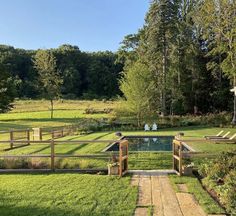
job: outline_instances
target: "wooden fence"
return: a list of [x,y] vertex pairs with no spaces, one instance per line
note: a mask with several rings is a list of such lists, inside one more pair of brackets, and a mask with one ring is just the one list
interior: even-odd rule
[[[64,126],[66,127],[56,128],[52,128],[46,129],[48,128],[34,128],[30,129],[12,130],[14,129],[7,131],[0,131],[0,141],[2,136],[3,137],[5,138],[2,140],[7,140],[7,136],[10,142],[10,149],[15,148],[24,147],[22,146],[28,145],[34,141],[50,140],[53,139],[53,140],[61,138],[70,135],[74,135],[77,130],[77,128],[73,126]],[[16,143],[15,141],[22,141]]]
[[183,174],[182,169],[183,169],[182,165],[183,155],[182,156],[183,145],[181,141],[177,140],[173,140],[173,148],[172,146],[173,154],[173,168],[177,173],[177,174],[181,176]]
[[[105,143],[109,144],[110,143],[119,142],[120,146],[121,146],[120,151],[118,156],[120,156],[120,163],[121,167],[123,167],[120,172],[120,176],[124,175],[127,172],[128,168],[128,141],[126,140],[74,140],[70,141],[64,140],[56,140],[50,139],[52,140],[42,141],[30,141],[30,145],[31,144],[50,145],[50,154],[25,154],[11,155],[7,154],[3,155],[0,155],[0,158],[10,158],[14,159],[23,158],[27,159],[40,158],[49,158],[50,160],[50,168],[51,172],[56,170],[55,165],[55,159],[60,158],[79,158],[100,159],[107,159],[108,162],[111,158],[111,156],[109,152],[103,153],[105,152],[103,152],[96,154],[58,154],[55,147],[58,145],[66,144],[67,145],[75,145],[93,143]],[[107,171],[107,169],[71,169],[69,170],[84,171]],[[0,141],[0,144],[5,144],[10,142],[12,141]],[[13,141],[14,145],[19,143],[22,141]],[[26,169],[17,169],[17,171],[26,171]],[[0,170],[5,172],[8,170],[6,169],[2,170]],[[34,169],[28,169],[27,170],[31,171]],[[44,171],[41,168],[40,171]],[[46,170],[48,169],[43,169]]]

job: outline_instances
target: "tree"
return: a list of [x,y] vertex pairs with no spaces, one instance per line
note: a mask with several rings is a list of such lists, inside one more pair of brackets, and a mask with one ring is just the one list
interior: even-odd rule
[[129,66],[123,73],[123,77],[120,81],[120,88],[124,95],[126,99],[126,104],[128,108],[131,112],[135,113],[137,118],[138,126],[140,126],[141,120],[144,115],[146,111],[150,111],[149,106],[150,101],[152,96],[152,93],[154,85],[152,77],[152,73],[150,71],[147,66],[139,62],[135,62],[134,64]]
[[58,71],[57,72],[56,60],[53,54],[50,50],[38,50],[33,60],[34,64],[34,66],[37,70],[39,74],[39,79],[43,86],[45,94],[45,97],[49,99],[50,100],[51,108],[51,120],[53,117],[54,105],[53,103],[54,99],[58,98],[60,95],[60,89],[63,82]]
[[102,97],[106,97],[110,98],[113,96],[115,96],[120,93],[119,89],[118,80],[120,76],[120,72],[122,71],[122,64],[120,63],[116,63],[115,65],[115,61],[117,57],[118,56],[113,53],[108,51],[104,52],[101,52],[91,53],[90,57],[90,61],[87,70],[88,95],[95,97],[101,98]]
[[0,86],[0,113],[3,113],[9,111],[13,106],[12,107],[12,103],[14,100],[15,94],[16,94],[15,90],[15,86],[14,81],[6,71],[3,65],[1,63],[0,66],[0,81],[1,79]]
[[170,56],[170,50],[172,46],[175,37],[177,17],[177,11],[178,7],[176,7],[176,1],[160,0],[153,0],[150,7],[146,17],[146,21],[144,29],[145,34],[143,40],[142,44],[144,52],[144,57],[149,68],[153,73],[153,77],[156,83],[156,94],[158,98],[159,103],[154,106],[159,107],[162,113],[162,115],[166,115],[167,111],[166,102],[168,77],[170,64],[168,60]]
[[[221,70],[232,82],[233,86],[236,86],[236,23],[236,0],[205,0],[199,2],[199,8],[201,19],[196,19],[197,23],[202,27],[203,37],[206,41],[206,45],[209,57],[212,57],[212,59],[208,64],[208,68],[213,70],[214,72],[217,67],[221,78]],[[234,97],[234,118],[232,123],[236,125],[236,97]]]

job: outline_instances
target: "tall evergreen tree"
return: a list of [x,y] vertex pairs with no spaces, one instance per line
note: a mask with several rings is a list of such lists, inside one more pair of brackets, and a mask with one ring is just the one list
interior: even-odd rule
[[167,79],[169,76],[169,58],[171,50],[170,49],[172,45],[175,38],[175,31],[177,19],[177,9],[175,1],[161,0],[154,0],[151,4],[149,11],[146,17],[146,23],[144,29],[145,33],[143,47],[145,54],[146,61],[149,66],[149,68],[153,73],[155,79],[156,85],[156,95],[158,103],[155,105],[157,108],[158,104],[163,116],[167,113],[166,101],[167,89]]

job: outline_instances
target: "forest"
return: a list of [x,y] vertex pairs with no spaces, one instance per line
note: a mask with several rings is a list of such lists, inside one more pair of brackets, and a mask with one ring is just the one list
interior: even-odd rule
[[[142,113],[156,112],[165,115],[201,114],[213,112],[232,111],[233,107],[233,95],[229,90],[235,85],[236,63],[236,1],[206,0],[202,1],[186,0],[169,1],[165,0],[153,0],[145,18],[145,24],[140,27],[139,31],[125,36],[118,51],[114,52],[107,51],[90,53],[81,51],[78,46],[65,44],[53,49],[41,50],[25,50],[6,45],[0,45],[0,76],[1,80],[0,89],[0,112],[8,111],[11,107],[11,103],[14,98],[27,99],[49,98],[80,99],[108,99],[122,97],[131,111],[141,117]],[[56,80],[55,76],[59,78],[57,91],[48,98],[49,93],[54,91],[50,83]],[[38,52],[46,52],[49,56],[44,56],[44,62],[35,60]],[[46,91],[45,77],[50,77],[48,91]],[[41,68],[37,63],[46,67]],[[39,60],[43,56],[38,55]],[[50,70],[56,72],[50,74]]]

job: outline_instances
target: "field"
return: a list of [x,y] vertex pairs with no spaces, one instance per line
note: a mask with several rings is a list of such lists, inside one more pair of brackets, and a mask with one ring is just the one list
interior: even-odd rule
[[[104,109],[113,109],[117,106],[117,102],[113,102],[109,101],[108,102],[96,101],[75,101],[71,100],[61,101],[55,101],[54,119],[50,119],[50,105],[48,101],[44,100],[33,101],[29,100],[25,100],[21,101],[16,101],[14,105],[14,109],[10,112],[5,114],[0,114],[0,130],[3,130],[13,128],[15,129],[20,128],[47,127],[54,127],[63,126],[69,124],[75,123],[80,120],[86,118],[100,119],[101,118],[113,118],[113,112],[109,113],[108,114],[104,113]],[[91,108],[98,112],[93,114],[85,114],[85,110]]]
[[[36,215],[92,215],[124,215],[132,215],[134,211],[137,197],[137,188],[130,186],[130,176],[121,179],[100,175],[81,175],[69,173],[59,174],[0,174],[1,183],[0,192],[0,210],[1,216],[31,215],[32,211]],[[17,101],[14,108],[10,113],[4,114],[0,114],[0,130],[18,129],[25,128],[40,127],[47,128],[68,125],[87,119],[112,119],[117,118],[116,114],[114,110],[119,102],[83,101],[57,101],[55,108],[55,118],[51,120],[47,101]],[[129,169],[172,169],[172,153],[146,152],[131,152],[129,156]],[[188,140],[203,139],[203,135],[213,135],[219,132],[222,128],[201,126],[190,126],[186,127],[180,127],[160,129],[156,132],[132,131],[121,131],[123,135],[175,135],[180,132],[184,132],[184,139]],[[200,191],[201,185],[194,178],[181,178],[171,176],[170,178],[173,183],[183,182],[187,184],[194,195],[208,213],[222,213],[222,211],[202,188]],[[93,159],[89,158],[77,159],[58,159],[56,162],[56,168],[61,169],[68,168],[91,169],[96,168],[106,169],[110,159],[110,153],[107,153],[107,159]],[[59,144],[54,147],[57,154],[101,154],[101,152],[110,142],[97,143],[67,144]],[[198,152],[219,154],[221,152],[236,149],[236,144],[218,144],[206,142],[198,142],[192,141],[186,143]],[[10,145],[1,143],[0,153],[13,155],[26,154],[38,154],[45,155],[50,153],[50,145],[35,144],[7,151],[2,151]],[[107,131],[99,131],[88,134],[84,134],[64,137],[58,140],[115,140],[116,138],[114,130],[108,128]],[[50,160],[42,159],[43,163],[36,159],[32,159],[33,168],[49,168]],[[13,162],[9,160],[4,166],[7,168],[19,168],[25,165],[27,161],[19,160]],[[194,162],[197,166],[205,158],[194,158]],[[236,133],[236,128],[223,128],[224,131],[231,131],[232,134]],[[95,111],[91,114],[86,113],[87,108]],[[8,136],[2,135],[0,140],[8,139]],[[3,168],[3,163],[0,158],[0,168]],[[125,118],[119,120],[125,123]],[[109,108],[110,112],[106,112]],[[121,213],[119,209],[123,209]]]

